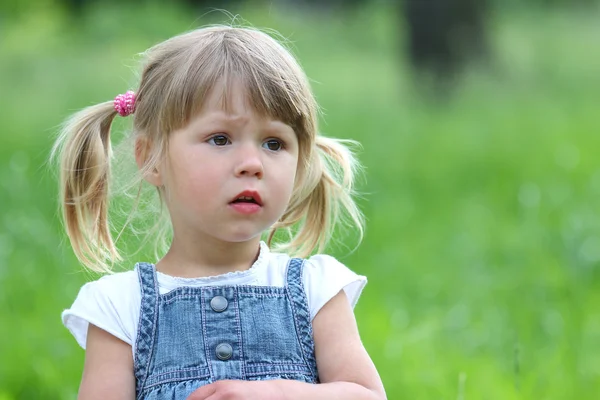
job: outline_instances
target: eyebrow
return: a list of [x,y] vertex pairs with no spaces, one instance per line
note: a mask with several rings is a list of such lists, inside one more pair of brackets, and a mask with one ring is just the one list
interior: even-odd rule
[[286,135],[292,137],[298,137],[293,127],[282,121],[276,120],[269,120],[266,129],[264,129],[265,133],[269,134],[273,133],[274,134],[281,134]]
[[242,120],[243,123],[246,123],[250,118],[250,117],[238,115],[237,116],[223,112],[218,112],[211,115],[209,119],[208,117],[208,122],[224,122],[236,124],[240,124],[239,123],[238,121]]
[[[235,115],[220,112],[216,115],[209,117],[206,121],[206,123],[226,123],[236,125],[243,125],[247,123],[251,118],[251,116],[247,116]],[[278,119],[274,119],[269,116],[261,116],[262,121],[262,125],[267,127],[266,130],[271,131],[279,131],[288,128],[294,131],[293,127],[287,123]]]

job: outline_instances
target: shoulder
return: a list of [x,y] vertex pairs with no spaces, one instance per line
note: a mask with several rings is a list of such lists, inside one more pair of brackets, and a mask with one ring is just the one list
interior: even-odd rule
[[85,348],[88,327],[91,323],[127,343],[131,345],[134,335],[135,323],[137,319],[135,313],[139,315],[140,293],[140,287],[136,271],[127,271],[104,276],[95,281],[87,283],[81,288],[74,302],[70,308],[63,311],[62,316],[63,323],[73,335],[81,347]]
[[323,306],[343,290],[351,306],[354,307],[358,301],[363,289],[367,283],[367,278],[352,271],[352,270],[332,256],[322,254],[318,254],[307,259],[304,264],[303,279],[311,313],[311,319],[313,319]]
[[[310,311],[311,321],[323,306],[342,290],[344,290],[351,306],[355,306],[367,281],[366,277],[356,273],[332,256],[323,254],[318,254],[305,259],[303,266],[302,280]],[[290,258],[287,254],[273,252],[269,254],[269,262],[260,283],[271,286],[285,286],[287,268]]]
[[139,298],[140,286],[137,271],[133,270],[131,271],[121,272],[103,276],[95,281],[87,283],[81,288],[78,297],[85,295],[84,299],[95,299],[99,301],[110,300],[114,305],[130,300],[131,294],[137,294]]
[[96,289],[100,291],[109,293],[121,290],[125,288],[129,287],[133,284],[137,284],[139,288],[139,282],[138,275],[136,270],[132,270],[130,271],[121,272],[105,275],[98,279],[98,280],[87,283],[84,287],[88,286],[98,288]]

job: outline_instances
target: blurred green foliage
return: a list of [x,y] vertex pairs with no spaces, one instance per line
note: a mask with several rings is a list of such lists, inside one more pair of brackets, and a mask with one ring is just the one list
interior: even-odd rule
[[[492,15],[490,26],[495,55],[487,70],[474,70],[457,85],[454,95],[442,98],[422,90],[428,84],[411,76],[401,54],[402,30],[388,4],[380,3],[342,15],[319,15],[287,11],[275,6],[243,9],[239,13],[257,27],[268,26],[288,37],[311,79],[325,115],[321,129],[327,134],[360,140],[364,148],[361,157],[367,168],[361,203],[369,221],[364,243],[350,256],[340,247],[334,254],[370,280],[356,310],[363,339],[382,376],[390,399],[594,399],[600,391],[600,184],[598,95],[600,66],[598,10],[507,9]],[[228,20],[221,13],[197,17],[188,10],[151,3],[139,6],[97,3],[77,21],[54,7],[33,7],[17,18],[4,18],[0,30],[0,120],[3,124],[0,139],[0,209],[0,399],[75,399],[84,354],[60,323],[60,312],[71,304],[83,282],[90,279],[70,253],[57,216],[56,182],[47,158],[59,124],[74,110],[108,99],[135,85],[136,54],[163,39],[205,23]]]

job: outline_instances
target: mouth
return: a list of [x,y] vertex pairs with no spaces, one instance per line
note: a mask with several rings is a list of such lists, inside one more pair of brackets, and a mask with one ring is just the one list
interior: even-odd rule
[[234,198],[229,204],[255,204],[261,207],[263,206],[262,200],[258,192],[252,191],[243,191]]

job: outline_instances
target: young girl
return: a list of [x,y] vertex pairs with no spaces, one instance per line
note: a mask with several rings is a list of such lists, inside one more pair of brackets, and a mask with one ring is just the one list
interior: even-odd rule
[[[317,135],[317,106],[304,73],[292,55],[274,39],[258,30],[218,26],[200,29],[170,39],[150,49],[138,89],[77,113],[67,124],[55,147],[61,163],[61,195],[66,229],[76,255],[89,269],[106,272],[120,257],[112,239],[107,215],[111,122],[116,115],[133,115],[134,154],[141,178],[157,189],[158,199],[168,212],[172,235],[167,253],[155,264],[139,262],[132,271],[109,274],[82,287],[72,307],[62,313],[63,322],[86,352],[79,398],[84,399],[345,399],[386,399],[378,373],[361,343],[352,310],[366,281],[330,256],[318,255],[302,259],[323,248],[343,210],[362,232],[360,214],[351,197],[353,158],[342,142]],[[289,240],[279,244],[280,253],[268,249],[276,231],[287,231]],[[266,232],[267,243],[260,240]]]

